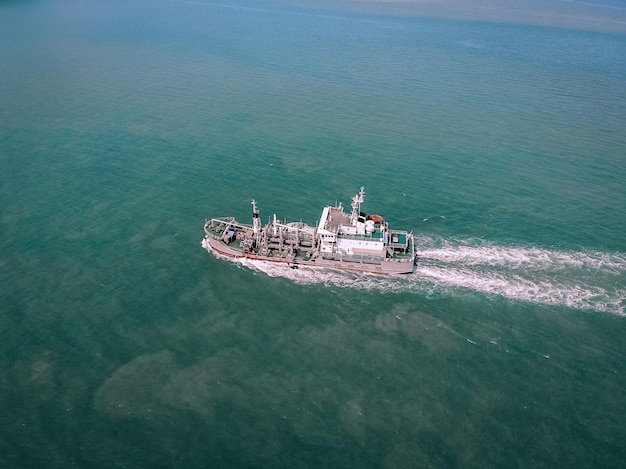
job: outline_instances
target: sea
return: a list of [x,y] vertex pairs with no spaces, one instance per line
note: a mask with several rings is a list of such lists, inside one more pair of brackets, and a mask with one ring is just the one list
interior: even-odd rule
[[[525,22],[441,18],[359,9],[359,3],[255,1],[111,0],[0,1],[0,468],[445,468],[625,467],[626,450],[626,33]],[[364,186],[364,212],[382,214],[392,227],[414,231],[419,260],[412,275],[382,276],[219,259],[201,248],[204,219],[225,216],[251,221],[253,197],[265,223],[271,216],[315,225],[324,206],[349,201]],[[626,14],[620,2],[612,2],[615,13]]]

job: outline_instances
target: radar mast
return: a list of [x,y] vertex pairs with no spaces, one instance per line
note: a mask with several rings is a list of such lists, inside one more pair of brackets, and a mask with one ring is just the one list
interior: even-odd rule
[[365,189],[361,185],[360,192],[353,197],[351,205],[352,211],[350,218],[352,223],[354,227],[357,221],[358,221],[358,217],[360,213],[360,206],[364,201]]

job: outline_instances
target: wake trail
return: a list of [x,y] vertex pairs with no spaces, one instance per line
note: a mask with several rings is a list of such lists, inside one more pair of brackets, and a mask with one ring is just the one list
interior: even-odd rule
[[626,286],[623,280],[626,273],[626,255],[622,253],[610,253],[594,251],[563,251],[513,246],[500,246],[476,240],[460,240],[454,241],[422,239],[423,249],[419,251],[420,261],[417,272],[423,277],[429,278],[442,288],[465,288],[491,295],[498,295],[511,299],[542,304],[561,305],[575,308],[602,311],[623,315],[626,301]]

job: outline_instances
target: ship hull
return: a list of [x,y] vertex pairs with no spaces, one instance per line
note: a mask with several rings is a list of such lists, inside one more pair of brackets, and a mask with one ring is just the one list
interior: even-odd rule
[[209,252],[228,258],[257,260],[267,262],[279,263],[296,268],[300,266],[306,267],[327,268],[350,271],[354,272],[384,274],[406,274],[413,273],[416,267],[415,259],[399,261],[389,260],[382,260],[378,261],[369,259],[337,259],[320,257],[310,260],[296,257],[294,258],[289,258],[278,256],[265,256],[252,252],[244,252],[231,246],[220,239],[218,239],[207,233],[202,243],[202,247]]

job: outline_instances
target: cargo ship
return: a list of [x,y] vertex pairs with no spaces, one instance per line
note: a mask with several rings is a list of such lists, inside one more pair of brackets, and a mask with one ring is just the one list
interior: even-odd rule
[[270,262],[281,262],[295,269],[301,266],[318,267],[383,274],[404,274],[414,272],[416,267],[416,251],[413,233],[405,230],[392,229],[385,218],[378,214],[367,214],[361,211],[365,196],[365,190],[362,186],[359,193],[352,197],[351,212],[346,214],[341,203],[324,207],[320,219],[315,227],[302,222],[280,222],[274,214],[267,224],[262,224],[256,201],[252,200],[252,224],[242,223],[231,217],[213,218],[205,221],[202,247],[212,253],[229,258],[245,258]]

